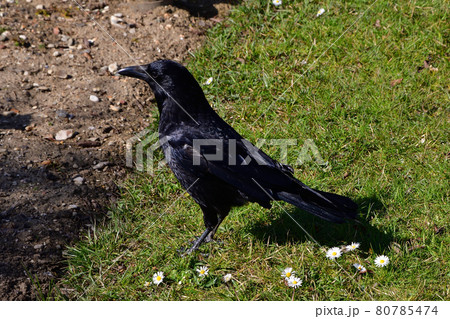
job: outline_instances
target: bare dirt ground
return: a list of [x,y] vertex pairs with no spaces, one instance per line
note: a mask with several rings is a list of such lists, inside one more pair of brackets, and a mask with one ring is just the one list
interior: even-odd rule
[[173,6],[159,6],[152,8],[122,1],[77,1],[84,9],[80,9],[75,1],[3,0],[0,5],[0,118],[0,300],[33,300],[42,298],[51,283],[56,283],[65,270],[63,250],[88,231],[96,219],[105,217],[108,207],[116,199],[120,182],[124,180],[129,172],[125,165],[125,141],[146,127],[154,120],[150,115],[151,93],[143,84],[114,76],[116,69],[124,66],[148,63],[161,57],[181,61],[200,46],[206,29],[220,22],[229,9],[229,4],[215,4],[215,9],[202,16]]

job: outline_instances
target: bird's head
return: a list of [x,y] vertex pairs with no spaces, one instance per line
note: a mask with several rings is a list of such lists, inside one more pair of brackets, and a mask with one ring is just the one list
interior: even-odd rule
[[122,69],[117,72],[120,75],[137,78],[145,81],[149,84],[155,95],[159,107],[162,108],[166,100],[173,101],[177,101],[176,104],[180,104],[189,109],[190,107],[182,105],[194,101],[196,105],[200,102],[206,101],[202,89],[189,71],[183,66],[175,61],[167,60],[159,60],[146,65],[131,66]]

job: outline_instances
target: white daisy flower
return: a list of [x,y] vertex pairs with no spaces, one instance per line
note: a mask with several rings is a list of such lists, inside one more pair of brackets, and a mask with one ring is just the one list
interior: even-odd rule
[[302,280],[300,278],[293,276],[291,276],[288,280],[287,282],[289,287],[297,288],[301,286],[302,284]]
[[153,283],[157,285],[158,285],[163,282],[164,277],[163,272],[158,272],[153,275]]
[[335,259],[341,256],[341,251],[339,247],[334,247],[330,249],[329,249],[326,254],[326,257],[330,259]]
[[228,282],[232,279],[232,275],[231,274],[227,274],[223,276],[223,280],[226,284]]
[[273,5],[278,6],[282,5],[282,1],[280,0],[274,0],[272,1]]
[[316,16],[317,17],[321,16],[324,12],[325,14],[325,9],[324,8],[320,8],[317,13]]
[[210,85],[213,81],[213,77],[209,77],[205,82],[204,84],[206,85]]
[[380,255],[382,256],[377,256],[377,257],[374,262],[377,267],[384,267],[388,265],[389,263],[390,262],[388,257],[384,255]]
[[144,287],[146,287],[150,286],[150,282],[145,281],[147,282],[144,283]]
[[358,249],[360,247],[360,243],[356,242],[357,243],[353,242],[352,241],[351,245],[348,245],[344,248],[346,248],[346,251],[352,251]]
[[282,273],[281,276],[287,280],[292,277],[295,273],[295,271],[293,271],[293,268],[288,267],[290,268],[285,268]]
[[209,271],[208,267],[204,266],[201,267],[195,270],[198,272],[198,273],[200,277],[202,277],[207,276]]
[[360,273],[362,273],[366,272],[366,269],[363,265],[356,263],[352,265],[354,266],[354,267],[359,270]]

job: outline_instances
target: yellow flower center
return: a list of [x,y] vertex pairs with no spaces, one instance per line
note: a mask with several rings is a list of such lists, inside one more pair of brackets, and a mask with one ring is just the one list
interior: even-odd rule
[[380,260],[381,265],[382,264],[386,261],[382,259],[383,260]]
[[158,275],[156,279],[158,280],[156,281],[158,281],[162,280],[161,279],[160,275],[159,277]]
[[332,252],[332,255],[335,256],[338,254],[336,252]]
[[289,273],[288,271],[286,274],[286,277],[290,277],[291,275],[290,271]]
[[297,281],[294,280],[293,283],[295,286],[297,283]]
[[204,270],[200,270],[200,274],[204,274],[206,272]]

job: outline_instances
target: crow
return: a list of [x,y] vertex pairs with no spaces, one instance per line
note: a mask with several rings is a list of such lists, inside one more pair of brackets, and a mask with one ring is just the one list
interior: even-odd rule
[[339,223],[356,218],[358,205],[349,198],[339,195],[310,188],[294,177],[292,167],[279,163],[245,139],[221,118],[210,106],[200,86],[192,74],[182,64],[169,60],[158,60],[150,64],[127,67],[119,70],[118,74],[143,80],[148,83],[154,93],[160,116],[158,132],[161,146],[168,165],[181,184],[201,208],[206,229],[201,236],[197,238],[186,252],[190,253],[198,249],[202,243],[211,241],[221,223],[229,213],[232,207],[244,205],[249,202],[255,202],[266,208],[270,208],[272,201],[285,201],[301,209],[328,221]]

